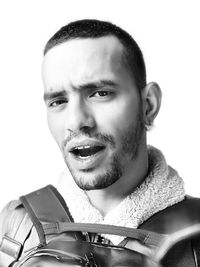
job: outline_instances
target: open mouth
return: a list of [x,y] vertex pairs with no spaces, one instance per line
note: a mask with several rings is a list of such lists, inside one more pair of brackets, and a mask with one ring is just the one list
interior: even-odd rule
[[73,148],[70,152],[71,153],[75,156],[81,158],[87,158],[96,154],[100,152],[105,149],[105,146],[81,146]]

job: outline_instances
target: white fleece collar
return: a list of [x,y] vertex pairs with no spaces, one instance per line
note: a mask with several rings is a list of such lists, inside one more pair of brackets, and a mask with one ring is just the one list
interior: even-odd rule
[[[149,174],[143,183],[138,187],[117,206],[104,217],[102,215],[96,208],[92,206],[85,192],[78,187],[67,170],[64,171],[61,176],[57,188],[65,200],[75,222],[88,223],[97,223],[136,228],[154,214],[183,200],[185,196],[184,184],[182,179],[174,169],[167,165],[166,161],[162,153],[156,148],[150,146],[148,147],[149,155]],[[109,236],[109,239],[116,245],[120,243],[123,239],[123,237],[113,236]]]

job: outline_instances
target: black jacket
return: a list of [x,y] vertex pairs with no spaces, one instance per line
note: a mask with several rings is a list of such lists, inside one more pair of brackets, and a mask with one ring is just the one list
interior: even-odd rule
[[[24,207],[23,201],[19,200],[17,201],[13,201],[6,206],[0,216],[0,237],[1,241],[0,252],[0,267],[6,267],[13,262],[14,258],[23,257],[32,248],[38,246],[41,242],[35,222],[33,222],[35,217],[27,213],[27,211]],[[142,224],[138,228],[146,231],[147,233],[145,240],[148,241],[148,231],[167,236],[172,237],[175,232],[186,229],[191,226],[200,225],[200,199],[187,197],[186,199],[181,202],[155,214]],[[200,266],[200,241],[199,234],[193,235],[189,234],[182,240],[176,239],[180,242],[174,242],[168,238],[170,242],[166,251],[166,255],[162,257],[162,267],[193,267]],[[52,218],[52,224],[56,219],[56,211],[59,215],[58,207],[57,209],[54,201],[47,204],[52,208],[52,214],[46,214],[43,212],[42,218],[49,222]],[[60,209],[62,209],[62,205],[66,211],[67,210],[66,205],[63,201],[62,197],[59,194],[53,187],[50,187],[57,196],[61,204]],[[123,242],[123,246],[128,245],[131,239],[127,238]],[[16,240],[11,246],[7,246],[9,239]],[[106,259],[107,262],[112,261],[112,252]],[[38,213],[38,206],[42,206],[42,202],[40,198],[40,205],[37,205],[35,213]],[[47,243],[52,240],[52,236],[48,236]],[[147,246],[148,248],[148,242],[146,242]],[[107,266],[112,266],[108,264]],[[104,267],[104,265],[99,265]]]

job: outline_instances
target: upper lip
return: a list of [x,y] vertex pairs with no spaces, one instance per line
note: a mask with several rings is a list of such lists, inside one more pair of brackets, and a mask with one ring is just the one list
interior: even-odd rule
[[68,152],[71,152],[76,149],[86,146],[93,147],[98,146],[105,147],[105,144],[99,141],[91,139],[86,139],[82,140],[74,140],[69,143],[66,148]]

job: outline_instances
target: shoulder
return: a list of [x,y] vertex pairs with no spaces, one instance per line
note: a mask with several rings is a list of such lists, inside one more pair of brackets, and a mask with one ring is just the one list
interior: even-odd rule
[[200,258],[199,250],[200,246],[199,234],[200,232],[200,199],[187,196],[184,200],[161,211],[155,214],[142,224],[139,228],[166,235],[166,239],[168,242],[163,243],[162,248],[163,252],[165,249],[165,254],[163,262],[163,266],[200,266],[200,264],[197,259]]
[[198,198],[194,198],[189,196],[185,196],[187,197],[182,201],[159,212],[155,214],[142,224],[140,227],[146,229],[164,234],[171,233],[195,224],[199,224],[200,222],[200,199]]
[[[21,200],[12,200],[14,201],[10,201],[3,209],[0,214],[0,248],[4,247],[3,246],[3,239],[1,239],[5,236],[9,236],[10,237],[14,236],[14,235],[17,230],[17,228],[20,223],[23,219],[25,215],[25,211],[20,201]],[[12,260],[13,259],[0,251],[0,261],[2,265],[0,265],[1,266],[8,266]]]
[[25,213],[25,211],[20,200],[12,200],[14,201],[10,201],[3,209],[0,214],[0,238],[6,233],[11,231],[13,227],[17,220],[21,219],[21,217],[23,217]]

